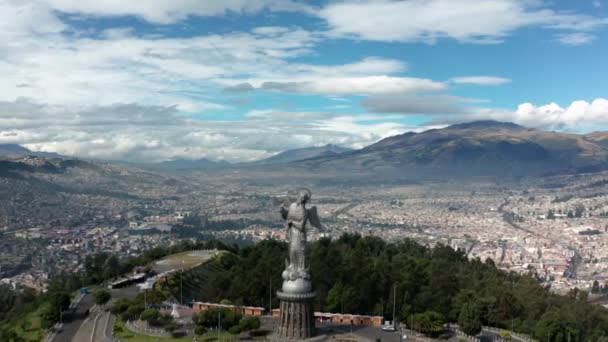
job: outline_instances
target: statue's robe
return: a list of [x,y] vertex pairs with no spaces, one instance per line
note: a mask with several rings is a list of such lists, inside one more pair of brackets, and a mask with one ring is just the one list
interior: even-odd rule
[[289,243],[289,263],[287,267],[287,271],[291,279],[300,278],[308,278],[305,260],[307,230],[305,226],[309,223],[318,229],[322,229],[315,205],[309,209],[305,208],[305,203],[291,203],[288,209],[284,207],[281,208],[281,214],[286,221],[286,225]]

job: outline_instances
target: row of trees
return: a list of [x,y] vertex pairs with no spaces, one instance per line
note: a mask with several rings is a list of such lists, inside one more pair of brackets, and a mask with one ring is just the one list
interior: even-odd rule
[[254,330],[260,328],[260,321],[258,317],[250,316],[244,316],[228,309],[222,308],[213,308],[193,315],[193,320],[196,326],[195,331],[196,335],[202,335],[211,329],[221,329],[226,330],[232,334],[238,334],[242,332]]
[[[568,296],[559,296],[544,288],[532,274],[523,276],[498,270],[492,261],[469,260],[464,253],[443,245],[431,248],[407,239],[397,243],[388,243],[379,238],[345,235],[336,240],[324,239],[309,244],[308,261],[317,295],[315,309],[323,311],[379,315],[392,320],[393,301],[395,301],[398,320],[430,335],[440,333],[438,328],[447,322],[459,323],[463,330],[474,335],[482,325],[494,326],[532,335],[542,340],[556,340],[557,336],[566,336],[570,341],[599,340],[608,336],[608,310],[587,303],[585,292],[575,291]],[[225,254],[216,264],[212,273],[207,267],[205,275],[206,290],[196,296],[198,300],[220,300],[226,297],[239,305],[269,306],[271,300],[275,308],[279,300],[268,296],[281,286],[280,276],[284,266],[283,260],[288,256],[286,243],[269,240],[239,250],[234,254]]]
[[[567,218],[582,218],[585,212],[585,207],[581,205],[580,205],[576,207],[574,211],[570,210],[566,213]],[[546,216],[547,219],[556,219],[556,211],[553,209],[549,209]],[[562,210],[558,208],[557,214],[563,214]]]

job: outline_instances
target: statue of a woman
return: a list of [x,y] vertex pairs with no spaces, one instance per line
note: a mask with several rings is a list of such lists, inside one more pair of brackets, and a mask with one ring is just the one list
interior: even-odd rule
[[305,259],[306,245],[306,226],[309,223],[318,229],[322,229],[317,212],[316,207],[306,208],[306,203],[311,199],[311,192],[307,189],[301,189],[298,193],[298,198],[296,202],[290,204],[289,208],[281,206],[281,214],[286,223],[287,234],[289,242],[289,261],[286,269],[283,273],[284,280],[294,280],[299,278],[308,279],[310,277],[306,267]]

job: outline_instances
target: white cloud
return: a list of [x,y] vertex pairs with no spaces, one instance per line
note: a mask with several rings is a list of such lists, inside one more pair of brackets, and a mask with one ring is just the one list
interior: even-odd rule
[[592,42],[596,38],[592,35],[587,33],[579,32],[564,34],[558,36],[558,41],[565,45],[575,46],[584,45]]
[[568,107],[563,108],[554,103],[540,106],[536,106],[530,103],[524,103],[519,105],[512,118],[515,122],[534,127],[558,128],[563,127],[568,129],[587,128],[599,125],[604,125],[608,124],[608,99],[599,98],[589,102],[580,100],[572,102]]
[[491,86],[496,85],[500,85],[505,84],[511,82],[511,80],[507,78],[498,77],[492,76],[468,76],[464,77],[460,77],[450,78],[450,82],[458,84],[486,85],[490,85]]
[[303,93],[345,95],[349,94],[354,95],[382,94],[401,93],[409,93],[423,91],[437,91],[445,89],[445,85],[441,83],[426,79],[402,77],[378,76],[360,77],[325,78],[312,81],[292,82],[266,82],[261,85],[261,88],[269,90],[277,90],[286,92]]
[[225,90],[231,92],[247,92],[257,89],[276,90],[285,92],[335,95],[342,95],[353,94],[357,95],[425,91],[436,91],[446,89],[445,84],[428,79],[419,78],[390,76],[390,74],[407,71],[407,64],[401,61],[376,57],[368,57],[356,62],[336,65],[314,65],[310,64],[277,62],[273,65],[270,71],[263,73],[253,73],[247,78],[216,79],[216,81],[226,84]]
[[[372,56],[350,63],[331,65],[320,65],[292,62],[288,59],[309,55],[319,40],[319,34],[294,27],[257,27],[248,32],[237,32],[180,38],[137,36],[133,30],[123,27],[113,28],[99,33],[96,38],[72,37],[59,33],[66,27],[56,25],[41,35],[20,24],[29,20],[20,20],[10,25],[16,30],[0,32],[0,37],[8,43],[0,51],[5,57],[0,63],[0,71],[4,76],[0,83],[0,100],[9,101],[22,97],[50,104],[75,105],[110,105],[116,103],[141,103],[165,106],[177,105],[180,110],[191,111],[227,109],[227,105],[215,102],[222,87],[231,92],[250,90],[263,85],[278,90],[326,94],[357,94],[444,89],[441,83],[425,79],[385,76],[405,71],[408,65],[402,61]],[[62,24],[50,7],[38,3],[37,11],[52,19],[47,21]],[[54,3],[67,11],[75,11],[78,6],[95,6],[85,2],[71,3]],[[20,12],[20,4],[10,3],[11,12]],[[109,4],[108,11],[116,4]],[[124,4],[128,7],[141,5]]]
[[[467,118],[492,117],[547,126],[578,125],[583,121],[601,122],[606,115],[604,99],[565,108],[524,106],[517,111],[466,108],[461,105],[474,100],[439,94],[420,96],[415,93],[443,91],[451,83],[495,85],[509,80],[490,76],[471,76],[452,79],[444,83],[428,79],[403,76],[409,66],[403,61],[380,57],[366,57],[349,63],[320,65],[294,61],[313,54],[326,33],[294,27],[259,26],[247,32],[234,32],[178,38],[159,33],[143,36],[129,27],[116,27],[103,31],[80,31],[61,20],[58,11],[87,16],[111,16],[134,15],[153,23],[174,23],[192,15],[201,16],[222,15],[228,12],[251,13],[267,10],[313,11],[302,2],[229,0],[224,2],[185,0],[154,0],[155,6],[138,1],[117,1],[34,0],[30,1],[7,0],[0,2],[0,56],[0,143],[19,143],[33,149],[87,157],[141,161],[154,161],[178,158],[209,158],[241,161],[264,157],[285,149],[332,143],[352,147],[361,147],[385,137],[413,129],[398,122],[403,116],[372,115],[358,116],[317,112],[306,109],[280,110],[272,108],[248,112],[243,118],[231,121],[205,119],[205,112],[234,109],[221,101],[235,94],[223,93],[222,89],[235,92],[249,91],[261,88],[286,92],[328,95],[335,101],[352,101],[331,95],[370,95],[363,105],[371,111],[408,113],[422,112],[439,116],[448,113]],[[409,20],[402,12],[396,11],[399,21],[389,13],[386,23],[376,21],[373,7],[357,25],[365,25],[360,32],[349,28],[352,23],[335,26],[332,20],[333,33],[380,40],[418,41],[449,37],[462,41],[499,40],[516,28],[529,25],[531,13],[548,19],[536,23],[562,30],[589,30],[601,24],[595,17],[584,23],[580,16],[558,14],[513,3],[511,14],[486,19],[482,15],[491,4],[506,6],[507,0],[496,0],[479,7],[479,23],[462,28],[470,13],[466,7],[456,9],[448,15],[439,11],[435,28],[428,29],[429,18],[425,11],[417,20]],[[327,10],[341,6],[395,6],[387,1],[371,2],[329,3]],[[440,11],[453,2],[431,0]],[[417,6],[420,0],[412,0],[404,3]],[[336,16],[353,14],[351,7],[345,12]],[[531,119],[536,116],[553,118],[545,120]]]
[[291,120],[321,120],[333,117],[335,114],[328,113],[314,112],[304,112],[282,111],[274,109],[266,109],[262,110],[256,109],[258,110],[252,110],[246,113],[245,117],[250,119],[265,120],[276,120],[280,121]]
[[346,1],[332,3],[319,11],[319,16],[327,21],[334,35],[369,40],[432,43],[441,38],[450,38],[463,42],[496,43],[515,30],[529,26],[540,26],[553,29],[568,30],[589,30],[608,24],[608,20],[587,15],[572,13],[562,13],[540,7],[538,1],[520,0],[495,0],[489,1],[467,0],[417,0],[403,1],[381,0],[364,0],[362,1]]
[[522,103],[514,110],[495,108],[487,108],[471,107],[464,110],[453,115],[445,115],[445,113],[438,113],[437,117],[432,121],[435,123],[449,123],[469,121],[485,119],[491,119],[501,121],[513,122],[528,127],[544,129],[573,131],[584,132],[596,130],[600,127],[605,127],[608,123],[608,100],[603,98],[598,98],[590,102],[580,100],[572,102],[568,107],[562,107],[555,103],[551,103],[543,105],[535,105],[531,103]]
[[[162,35],[141,36],[128,27],[116,27],[100,32],[79,32],[59,19],[56,9],[86,13],[94,12],[94,4],[69,2],[49,4],[43,1],[31,2],[33,10],[24,12],[20,1],[0,3],[3,16],[0,51],[0,75],[0,142],[25,144],[29,148],[85,157],[142,161],[154,161],[177,158],[210,158],[240,161],[264,157],[285,149],[331,143],[349,146],[369,144],[398,128],[401,124],[379,124],[366,128],[354,118],[340,130],[318,129],[335,118],[335,114],[300,111],[259,110],[235,121],[226,121],[194,118],[190,113],[232,109],[221,103],[222,88],[237,85],[236,92],[271,81],[280,86],[292,81],[298,83],[295,90],[329,94],[376,93],[444,89],[444,84],[430,80],[389,76],[407,70],[406,62],[378,57],[369,57],[343,64],[323,65],[292,62],[294,58],[310,55],[321,38],[319,34],[295,27],[259,27],[250,31],[177,38]],[[174,20],[151,13],[139,13],[151,20]],[[118,11],[110,2],[106,11]],[[31,24],[33,19],[39,20],[36,26]],[[139,6],[120,2],[125,6]]]
[[[244,119],[232,121],[193,119],[183,116],[175,107],[149,106],[126,104],[106,106],[53,106],[24,100],[9,102],[0,102],[0,143],[19,143],[33,150],[52,152],[83,157],[151,162],[179,158],[202,158],[223,159],[235,162],[247,161],[270,156],[282,150],[316,145],[335,144],[351,147],[362,147],[389,135],[405,132],[409,128],[399,123],[385,122],[399,119],[399,116],[341,116],[325,113],[266,110],[251,111]],[[368,120],[378,120],[377,124],[367,125]]]
[[[336,144],[350,147],[356,149],[362,148],[387,137],[414,130],[414,127],[410,127],[394,122],[387,121],[393,119],[398,119],[398,116],[365,115],[363,116],[338,116],[322,122],[315,123],[314,126],[320,131],[331,132],[332,135],[337,134],[354,134],[359,137],[359,141],[346,140],[338,141]],[[375,123],[369,123],[369,121],[378,121]],[[361,121],[367,121],[362,125]]]
[[66,25],[52,13],[49,6],[35,2],[29,2],[17,0],[8,0],[0,2],[0,12],[2,15],[2,20],[0,20],[0,39],[4,36],[11,35],[17,37],[33,33],[41,34],[54,33],[58,33],[67,29]]
[[[213,94],[221,92],[217,83],[225,82],[220,79],[246,75],[263,78],[269,77],[281,79],[288,75],[289,65],[284,59],[308,53],[316,39],[312,33],[296,28],[285,29],[281,33],[265,36],[260,33],[231,33],[223,35],[210,35],[187,38],[138,37],[128,30],[115,29],[104,33],[98,38],[75,38],[49,31],[44,34],[32,32],[30,28],[17,23],[12,23],[13,30],[0,31],[0,39],[5,43],[0,48],[3,58],[0,62],[0,100],[9,101],[22,97],[52,104],[79,105],[86,104],[109,105],[116,103],[141,103],[163,105],[177,105],[183,108],[219,109],[225,107],[214,102]],[[394,67],[394,63],[388,61],[388,67]],[[7,25],[5,20],[1,25]]]
[[94,16],[125,16],[129,15],[136,16],[153,23],[166,24],[174,23],[190,16],[220,16],[230,12],[249,14],[256,13],[266,9],[276,11],[296,11],[306,13],[313,13],[313,8],[305,3],[288,0],[233,0],[211,1],[189,0],[148,0],[144,1],[106,0],[102,1],[86,0],[44,0],[46,4],[59,11]]
[[449,115],[461,113],[465,113],[467,109],[461,105],[468,103],[479,103],[480,100],[471,99],[445,95],[427,95],[405,94],[397,94],[393,95],[389,95],[373,96],[366,99],[362,102],[362,106],[369,111],[377,113],[399,113],[413,115],[421,114],[434,115]]

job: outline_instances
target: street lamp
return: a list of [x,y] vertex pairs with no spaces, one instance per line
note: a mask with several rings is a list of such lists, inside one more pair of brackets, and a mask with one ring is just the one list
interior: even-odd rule
[[182,258],[182,264],[180,274],[180,305],[183,305],[183,275],[184,261]]
[[396,320],[395,322],[396,314],[396,291],[397,283],[395,283],[393,287],[393,327],[396,331]]
[[220,341],[221,333],[221,312],[218,312],[218,342]]

